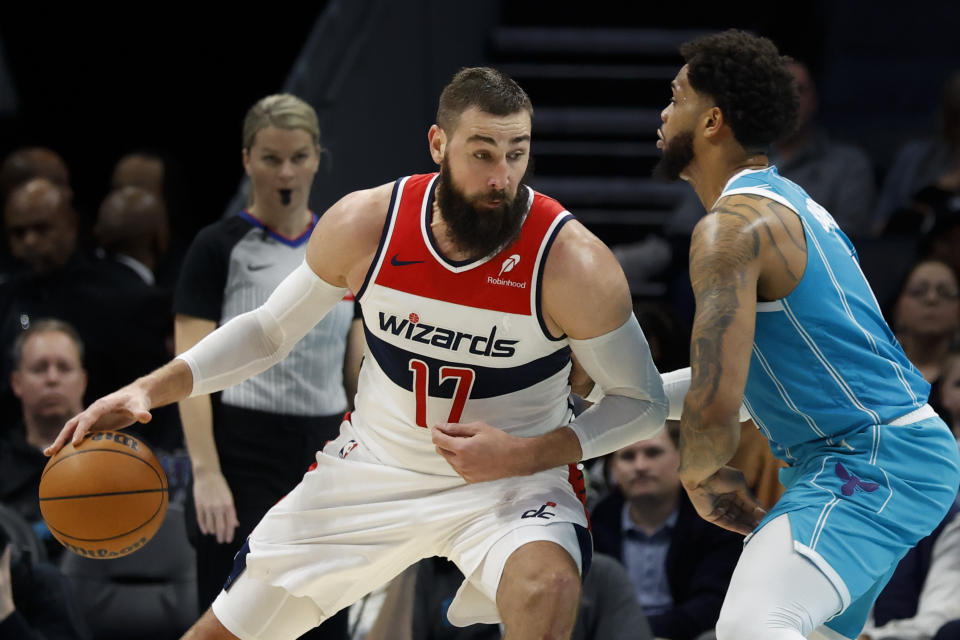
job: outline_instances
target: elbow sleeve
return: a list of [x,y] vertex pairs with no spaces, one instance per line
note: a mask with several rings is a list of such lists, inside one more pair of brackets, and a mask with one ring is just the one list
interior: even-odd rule
[[587,340],[569,340],[571,348],[579,363],[604,393],[602,399],[575,419],[569,425],[579,439],[584,459],[601,456],[653,435],[663,426],[669,407],[660,375],[653,363],[648,345],[636,317],[632,315],[622,326],[606,334]]
[[238,383],[267,369],[287,356],[297,342],[331,309],[342,299],[347,290],[326,283],[304,262],[282,281],[264,304],[258,308],[235,317],[179,356],[190,367],[193,377],[191,397],[215,392]]
[[[669,420],[680,420],[685,398],[691,383],[691,369],[689,367],[662,374],[664,389],[669,402]],[[745,422],[752,418],[743,403],[741,403],[738,421]]]

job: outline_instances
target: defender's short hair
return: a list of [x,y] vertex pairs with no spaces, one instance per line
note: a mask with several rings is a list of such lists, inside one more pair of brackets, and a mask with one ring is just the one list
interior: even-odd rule
[[695,91],[712,97],[730,125],[738,142],[749,152],[762,152],[771,144],[794,130],[797,113],[797,102],[794,78],[788,67],[789,58],[781,55],[769,39],[732,29],[721,33],[701,37],[681,46],[681,53],[687,64],[689,82]]

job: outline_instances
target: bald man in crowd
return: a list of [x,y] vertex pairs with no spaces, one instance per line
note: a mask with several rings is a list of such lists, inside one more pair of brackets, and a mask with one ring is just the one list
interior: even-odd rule
[[10,347],[22,331],[29,329],[37,318],[59,318],[72,324],[88,347],[87,369],[90,375],[89,393],[94,394],[145,373],[167,358],[164,321],[169,315],[169,306],[142,285],[135,287],[101,264],[86,257],[77,248],[78,226],[69,190],[45,178],[34,178],[16,187],[8,197],[4,213],[4,222],[10,253],[20,266],[20,271],[0,285],[0,347],[3,351],[0,383],[0,424],[10,424],[17,416],[17,404],[8,385],[12,367],[9,357]]
[[5,201],[15,188],[33,178],[45,178],[58,186],[67,190],[68,196],[72,198],[69,170],[61,156],[51,149],[40,147],[26,147],[11,152],[4,160],[0,168],[0,195]]
[[4,217],[11,256],[24,268],[36,275],[51,273],[64,266],[76,251],[78,230],[76,215],[72,208],[68,189],[45,178],[34,178],[16,187],[7,200]]
[[113,191],[102,203],[94,230],[94,235],[110,266],[115,266],[117,272],[128,277],[134,277],[151,286],[155,284],[155,271],[160,260],[167,248],[169,240],[169,229],[166,210],[161,198],[150,191],[140,187],[128,186]]
[[164,160],[158,155],[147,152],[134,152],[121,157],[114,167],[112,178],[112,189],[117,190],[126,187],[137,187],[153,193],[162,200],[164,199],[165,187],[167,176]]

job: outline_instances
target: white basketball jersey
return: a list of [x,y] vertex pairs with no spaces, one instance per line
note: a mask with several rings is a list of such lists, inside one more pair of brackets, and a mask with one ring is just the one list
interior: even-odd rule
[[450,261],[440,254],[430,228],[436,174],[403,177],[395,185],[381,241],[367,277],[357,296],[361,304],[366,342],[354,411],[350,417],[359,440],[386,464],[442,475],[456,474],[431,442],[430,427],[438,423],[483,421],[517,436],[538,436],[565,424],[570,420],[569,393],[570,351],[566,337],[549,336],[541,311],[542,272],[550,246],[563,224],[574,218],[556,201],[529,190],[530,206],[518,238],[494,256],[461,262]]

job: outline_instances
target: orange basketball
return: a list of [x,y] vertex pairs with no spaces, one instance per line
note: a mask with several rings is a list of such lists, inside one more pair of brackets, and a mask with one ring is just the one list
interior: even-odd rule
[[113,431],[101,431],[88,436],[76,447],[69,443],[48,461],[40,480],[39,499],[42,515],[51,532],[65,547],[82,556],[93,558],[113,558],[129,554],[144,546],[161,526],[167,507],[169,495],[167,480],[161,464],[151,450],[141,441],[130,435]]

